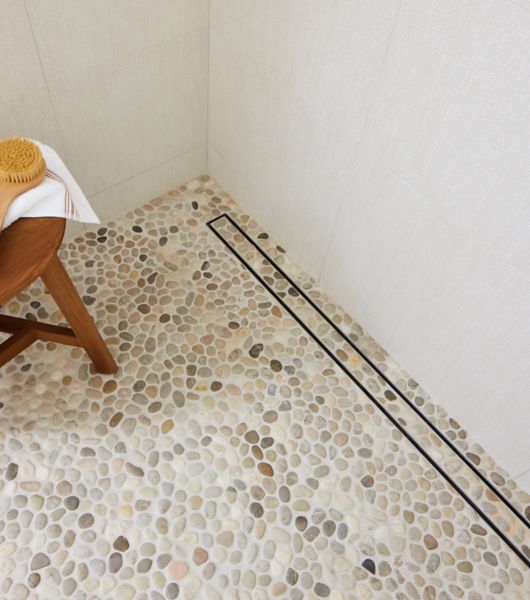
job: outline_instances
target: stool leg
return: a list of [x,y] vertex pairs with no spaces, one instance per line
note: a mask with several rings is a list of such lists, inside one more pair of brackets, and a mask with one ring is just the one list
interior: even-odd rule
[[58,257],[54,256],[41,276],[42,280],[70,325],[79,341],[91,359],[98,372],[109,374],[117,372],[117,365],[100,335],[81,298]]
[[25,329],[17,332],[0,345],[0,367],[22,352],[37,339],[33,330]]

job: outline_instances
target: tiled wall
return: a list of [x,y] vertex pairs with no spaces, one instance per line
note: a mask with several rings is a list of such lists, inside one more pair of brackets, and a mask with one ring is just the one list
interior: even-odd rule
[[208,0],[1,0],[0,8],[0,136],[28,135],[52,145],[63,157],[103,220],[144,202],[179,182],[206,171],[207,112]]
[[525,0],[325,0],[210,0],[209,171],[340,302],[502,463],[529,488],[530,294],[530,3]]

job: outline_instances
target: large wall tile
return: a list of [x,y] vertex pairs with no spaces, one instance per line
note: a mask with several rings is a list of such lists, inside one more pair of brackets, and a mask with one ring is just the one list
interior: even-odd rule
[[[252,77],[252,64],[240,50],[214,31],[210,31],[209,48],[209,64],[210,68],[209,85],[209,106],[208,110],[209,122],[208,136],[210,144],[227,160],[237,160],[245,151],[245,147],[249,142],[249,129],[252,125],[250,114],[254,100],[256,84],[256,79]],[[248,82],[245,86],[245,92],[243,92],[243,82]]]
[[[340,193],[340,205],[333,234],[322,271],[321,280],[325,288],[333,289],[338,300],[352,309],[353,314],[369,314],[371,323],[365,322],[376,339],[389,338],[400,319],[400,310],[409,293],[405,281],[409,272],[417,270],[422,261],[418,230],[428,219],[429,210],[418,192],[394,172],[384,166],[379,159],[373,157],[361,149],[357,160]],[[371,313],[371,304],[375,295],[383,299],[381,308],[386,318]]]
[[[372,153],[378,155],[415,186],[421,189],[431,175],[445,173],[454,181],[459,181],[446,168],[466,154],[468,159],[461,166],[461,171],[478,180],[488,174],[488,169],[471,170],[467,166],[475,160],[477,152],[483,153],[489,150],[498,129],[509,116],[521,114],[521,107],[528,82],[528,69],[523,58],[527,51],[527,36],[530,13],[505,0],[441,0],[419,3],[414,0],[404,0],[401,5],[378,86],[378,91],[360,142]],[[461,142],[470,134],[474,139],[469,147]]]
[[[363,315],[361,321],[376,339],[383,340],[387,350],[399,359],[402,365],[430,390],[436,390],[435,396],[448,411],[472,431],[486,448],[495,448],[495,457],[516,473],[527,466],[527,455],[519,450],[526,442],[528,422],[517,416],[525,415],[527,399],[521,392],[521,379],[525,377],[530,324],[527,301],[529,290],[528,279],[504,263],[497,239],[486,245],[469,226],[470,219],[446,219],[442,203],[425,196],[381,162],[361,151],[349,184],[349,195],[343,199],[321,277],[322,286],[333,291],[335,298],[356,315]],[[506,410],[506,399],[510,398],[510,410]]]
[[[357,146],[356,142],[335,125],[323,118],[309,106],[299,110],[296,98],[286,96],[282,85],[268,72],[252,72],[252,62],[222,37],[213,32],[210,42],[211,69],[210,88],[210,144],[220,158],[238,170],[238,201],[273,234],[277,236],[302,266],[319,270],[324,257],[322,245],[316,241],[331,235],[336,212],[340,199],[341,181],[352,167]],[[218,171],[216,162],[212,161],[210,168],[211,174],[222,182],[227,180],[221,167]],[[239,77],[246,82],[243,91]],[[220,68],[220,61],[225,61],[226,68]]]
[[529,444],[527,399],[530,371],[526,365],[530,335],[530,269],[528,265],[530,209],[530,125],[528,103],[530,96],[530,13],[527,0],[412,0],[371,2],[363,0],[304,1],[213,0],[210,8],[209,170],[277,238],[279,242],[337,298],[484,446],[516,475],[528,469]]
[[356,140],[360,140],[363,128],[376,93],[380,75],[400,4],[399,0],[383,0],[376,2],[369,0],[330,0],[326,10],[322,10],[322,5],[317,3],[307,10],[301,2],[299,36],[289,80],[290,92],[299,96],[301,103],[308,104],[343,129]]
[[238,198],[241,197],[239,185],[239,172],[237,168],[232,165],[223,157],[218,153],[216,149],[209,145],[207,158],[208,166],[208,172],[210,176],[217,180],[223,189],[230,190],[233,195]]
[[202,30],[149,48],[136,55],[134,60],[108,63],[80,71],[53,84],[50,89],[60,128],[64,138],[70,167],[87,194],[92,195],[206,143],[207,77],[207,31]]
[[516,481],[520,488],[524,490],[530,490],[530,470],[524,473],[518,477],[517,476]]
[[[177,185],[181,180],[169,181],[169,175],[191,177],[197,174],[181,167],[172,169],[168,165],[182,164],[182,156],[207,155],[208,0],[6,0],[0,3],[0,48],[3,58],[0,65],[0,136],[23,135],[48,143],[58,151],[88,196],[92,196],[110,190],[99,208],[107,215],[113,215],[161,192],[157,176],[164,185]],[[138,185],[138,193],[132,192],[129,180]],[[128,189],[127,198],[118,193],[117,189]],[[199,164],[185,159],[191,168]],[[206,171],[204,160],[199,171]]]
[[26,0],[46,77],[51,82],[58,76],[72,73],[109,61],[130,59],[134,54],[146,48],[207,26],[207,0]]
[[59,153],[64,155],[64,147],[60,133],[58,128],[47,88],[41,88],[0,102],[0,138],[12,136],[24,136],[44,142],[56,149]]
[[[234,44],[234,46],[240,49],[259,70],[275,78],[279,84],[289,85],[290,89],[284,88],[284,93],[293,93],[289,79],[293,58],[303,30],[303,24],[300,20],[304,13],[303,8],[299,2],[278,2],[274,0],[264,0],[258,4],[237,0],[222,0],[210,2],[210,29]],[[292,27],[293,22],[297,23],[298,27]]]
[[118,184],[105,191],[90,197],[90,202],[102,223],[112,218],[122,215],[133,208],[141,205],[155,197],[198,175],[206,172],[207,166],[206,148],[204,146],[185,153],[173,159],[135,176],[128,180]]
[[44,79],[29,20],[23,0],[3,0],[0,4],[0,70],[0,102],[43,87]]

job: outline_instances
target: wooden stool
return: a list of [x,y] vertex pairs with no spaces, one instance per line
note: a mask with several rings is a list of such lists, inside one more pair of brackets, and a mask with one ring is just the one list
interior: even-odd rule
[[71,325],[71,329],[4,315],[0,315],[0,331],[14,334],[0,346],[0,367],[6,363],[37,340],[49,341],[84,348],[99,372],[108,374],[117,372],[117,366],[56,253],[63,239],[65,227],[65,218],[24,218],[17,221],[0,234],[0,305],[5,304],[40,276],[66,319]]

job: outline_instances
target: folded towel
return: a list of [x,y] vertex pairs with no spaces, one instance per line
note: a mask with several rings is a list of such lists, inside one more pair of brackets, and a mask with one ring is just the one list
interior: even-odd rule
[[19,218],[26,217],[61,217],[81,222],[96,223],[100,222],[79,186],[58,155],[50,146],[34,141],[40,148],[47,166],[46,176],[41,184],[17,197],[10,205],[4,221],[3,228],[7,227]]

